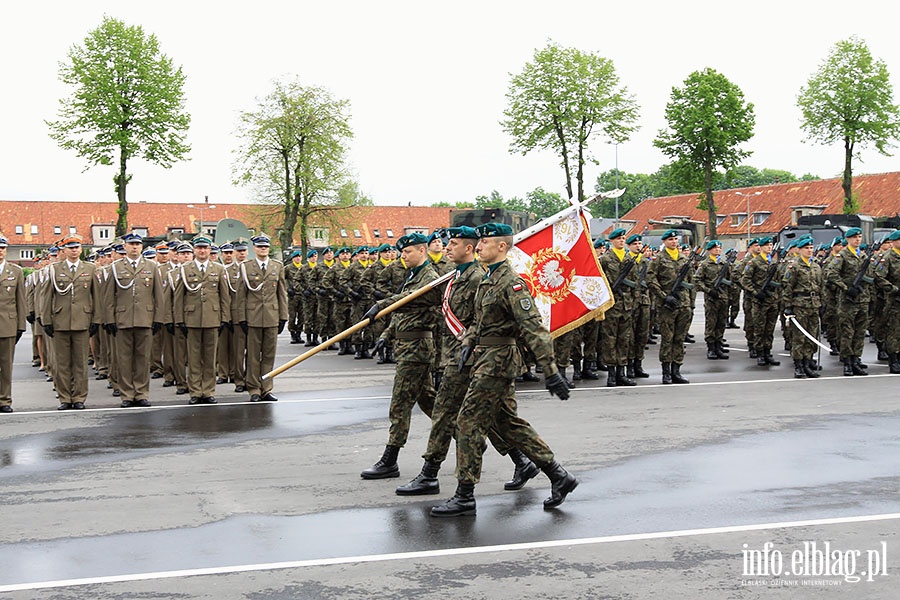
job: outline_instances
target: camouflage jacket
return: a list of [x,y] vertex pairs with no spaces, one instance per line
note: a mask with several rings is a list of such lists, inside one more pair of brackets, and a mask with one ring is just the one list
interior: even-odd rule
[[[713,288],[723,268],[725,269],[725,280],[731,280],[731,267],[727,262],[725,255],[719,255],[718,260],[712,256],[701,262],[695,276],[695,282],[699,291],[701,291],[707,296],[707,300],[712,300],[708,295]],[[716,292],[719,294],[717,300],[725,300],[727,297],[728,287],[723,283]]]
[[[681,270],[689,259],[679,249],[677,260],[673,260],[664,247],[651,264],[648,270],[647,281],[653,295],[657,300],[657,305],[661,306],[668,295],[672,293],[672,288]],[[690,307],[691,295],[683,288],[677,296],[678,307]],[[691,283],[694,275],[690,269],[684,280],[686,283]]]
[[[413,362],[432,363],[435,347],[431,331],[437,323],[441,300],[440,289],[432,289],[391,312],[391,333],[394,337],[394,350],[398,362]],[[422,266],[408,270],[408,275],[399,293],[390,296],[376,303],[380,310],[403,299],[407,296],[438,278],[437,274],[430,262],[426,261]]]
[[781,284],[777,277],[773,277],[767,290],[771,294],[764,300],[759,300],[755,295],[760,292],[768,277],[768,273],[771,266],[769,259],[765,254],[759,253],[756,257],[752,258],[748,263],[742,275],[742,286],[753,302],[760,302],[766,305],[777,304],[779,299],[778,290]]
[[376,282],[376,300],[380,294],[386,297],[397,293],[407,276],[407,270],[400,259],[396,259],[387,265],[378,275]]
[[[865,260],[865,253],[859,250],[858,254],[848,246],[832,259],[825,270],[825,281],[829,285],[840,290],[839,294],[844,302],[861,303],[868,303],[870,298],[870,287],[866,282],[860,285],[859,293],[854,300],[845,295],[846,291],[852,286]],[[872,274],[871,263],[867,273]]]
[[[637,274],[637,263],[632,268],[627,277],[620,285],[618,290],[613,291],[615,303],[613,309],[623,311],[632,311],[634,304],[634,292],[632,287],[628,285],[629,282],[634,284]],[[618,280],[619,276],[627,261],[631,260],[629,254],[626,250],[623,260],[619,260],[614,249],[609,249],[600,259],[600,263],[604,273],[611,286]]]
[[789,262],[784,270],[781,292],[784,306],[792,308],[803,307],[818,310],[822,304],[821,295],[823,276],[821,267],[813,259],[807,264],[801,257]]
[[[476,261],[462,266],[463,270],[459,273],[459,267],[455,268],[458,273],[448,285],[452,286],[448,300],[449,307],[455,317],[468,329],[475,321],[475,301],[478,288],[486,273],[482,264]],[[457,364],[463,338],[458,338],[451,334],[445,318],[441,320],[446,333],[442,337],[441,367]]]
[[879,260],[874,269],[876,286],[884,292],[886,301],[900,301],[900,252],[891,249],[883,254],[883,258]]

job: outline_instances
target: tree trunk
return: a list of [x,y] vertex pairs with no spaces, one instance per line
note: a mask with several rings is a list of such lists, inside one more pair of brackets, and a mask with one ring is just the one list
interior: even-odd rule
[[583,157],[584,147],[584,143],[580,143],[578,149],[578,163],[576,179],[577,179],[577,189],[578,191],[577,200],[580,204],[584,200],[583,185],[583,169],[584,161]]
[[297,189],[296,174],[294,174],[294,181],[291,180],[291,168],[288,154],[285,150],[282,154],[284,172],[284,180],[285,200],[283,214],[283,220],[279,242],[282,253],[288,252],[292,245],[293,229],[296,222],[298,201],[296,197],[297,193]]
[[[705,190],[708,216],[709,230],[709,240],[717,239],[717,217],[712,188],[712,168],[709,165],[705,170]],[[747,219],[749,219],[751,215],[747,214]],[[702,240],[696,240],[699,242]]]
[[844,193],[844,214],[852,214],[856,212],[852,197],[852,162],[853,144],[849,137],[845,137],[844,141],[845,145],[845,163],[842,180],[842,186]]
[[566,189],[569,201],[571,202],[573,197],[573,193],[570,168],[568,156],[567,147],[565,143],[565,139],[562,128],[558,122],[554,118],[554,125],[560,144],[560,149],[566,181]]
[[118,199],[118,203],[117,214],[118,216],[115,228],[115,233],[117,237],[123,236],[128,230],[128,222],[127,218],[128,210],[128,206],[126,198],[127,174],[127,159],[124,152],[120,150],[120,170],[116,177],[116,188]]

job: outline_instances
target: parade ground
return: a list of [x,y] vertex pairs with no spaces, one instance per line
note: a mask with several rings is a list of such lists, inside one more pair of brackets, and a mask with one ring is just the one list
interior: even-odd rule
[[[843,377],[838,359],[822,354],[822,378],[797,381],[777,330],[775,348],[781,367],[759,367],[748,356],[742,330],[726,329],[731,359],[707,361],[701,305],[697,307],[683,372],[691,385],[661,385],[656,346],[650,346],[644,364],[652,375],[634,387],[605,388],[605,381],[579,381],[568,402],[560,402],[538,382],[518,385],[519,413],[531,422],[581,484],[557,510],[542,510],[550,483],[542,473],[519,491],[502,490],[514,470],[511,461],[488,448],[474,517],[430,518],[428,509],[454,494],[454,450],[440,471],[441,495],[400,498],[393,490],[419,473],[429,429],[429,418],[415,410],[409,442],[399,455],[401,478],[365,482],[358,474],[382,456],[394,367],[325,351],[275,379],[276,403],[251,403],[230,384],[217,385],[218,405],[190,406],[160,379],[151,381],[151,408],[122,409],[103,381],[91,379],[86,411],[59,411],[50,385],[30,362],[30,333],[18,343],[13,383],[14,413],[0,415],[0,599],[250,599],[563,598],[570,599],[897,598],[900,565],[900,379],[875,359],[875,344],[866,344],[867,377]],[[280,335],[276,366],[307,349]]]

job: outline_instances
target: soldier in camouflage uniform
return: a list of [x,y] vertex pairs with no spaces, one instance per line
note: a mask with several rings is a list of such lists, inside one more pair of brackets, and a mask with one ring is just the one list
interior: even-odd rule
[[[435,395],[431,373],[431,365],[435,351],[433,330],[440,306],[441,294],[440,289],[432,289],[402,306],[391,313],[397,362],[389,414],[390,426],[389,439],[382,456],[373,466],[360,473],[363,479],[380,479],[400,476],[397,461],[400,448],[405,445],[408,435],[412,409],[417,404],[426,415],[431,416]],[[375,303],[364,316],[372,321],[377,313],[437,279],[437,275],[427,255],[427,238],[418,232],[401,237],[398,241],[405,262],[409,267],[408,277],[399,292]],[[382,345],[385,338],[383,334],[379,341]]]
[[890,374],[900,374],[900,230],[895,230],[885,239],[885,244],[889,244],[888,248],[884,250],[882,257],[874,268],[876,285],[884,294],[884,307],[886,328],[884,334],[884,348],[888,356]]
[[794,364],[794,378],[819,378],[817,366],[812,361],[818,346],[810,340],[791,323],[791,317],[812,336],[817,339],[819,335],[819,312],[821,305],[820,291],[822,287],[822,272],[820,266],[812,257],[815,241],[810,237],[799,238],[795,245],[799,253],[795,260],[789,262],[785,268],[782,280],[782,299],[784,306],[784,313],[788,318],[788,326],[796,330],[792,335],[791,354]]
[[299,291],[296,284],[297,279],[296,276],[303,263],[302,254],[301,250],[298,249],[291,252],[290,259],[285,266],[285,270],[284,275],[287,288],[289,313],[288,328],[291,338],[290,344],[304,343],[300,337],[302,329],[303,301],[304,297]]
[[302,329],[306,336],[305,347],[312,347],[318,345],[318,335],[319,331],[317,321],[317,297],[316,290],[318,286],[318,273],[317,269],[318,253],[315,249],[311,249],[307,253],[305,262],[295,275],[294,286],[298,293],[303,296],[303,320]]
[[[839,304],[837,288],[826,280],[823,289],[823,309],[822,324],[826,338],[831,348],[830,355],[839,357],[840,329],[838,318]],[[845,240],[842,235],[835,237],[831,244],[829,252],[821,264],[823,276],[831,262],[843,249]]]
[[748,250],[736,266],[735,269],[734,279],[742,289],[743,295],[744,326],[745,338],[748,346],[750,358],[757,358],[756,351],[756,336],[752,311],[752,296],[743,285],[743,275],[746,271],[751,260],[759,254],[759,240],[755,238],[748,242]]
[[[629,256],[625,244],[626,240],[624,227],[612,231],[608,237],[612,248],[602,256],[600,262],[607,280],[611,283],[611,289],[615,304],[605,312],[604,326],[601,333],[601,354],[608,370],[607,387],[614,387],[618,385],[631,386],[637,385],[634,380],[626,377],[625,371],[633,341],[633,328],[634,290],[637,285],[634,281],[634,273],[635,259]],[[623,280],[620,276],[626,268],[632,269]]]
[[651,256],[649,251],[645,251],[641,234],[633,234],[627,238],[626,242],[630,255],[636,262],[635,269],[636,273],[633,278],[637,286],[633,289],[634,303],[632,322],[633,326],[632,342],[626,367],[626,378],[646,378],[650,375],[641,367],[645,354],[645,345],[649,339],[650,325],[651,297],[647,277]]
[[691,319],[690,296],[686,291],[691,284],[693,273],[689,267],[682,282],[688,284],[679,290],[672,289],[680,273],[691,258],[680,252],[678,245],[678,231],[669,229],[662,236],[664,247],[649,267],[647,278],[651,292],[656,299],[659,308],[660,338],[659,358],[662,366],[662,384],[686,384],[690,382],[681,375],[680,367],[684,359],[684,344]]
[[[374,296],[377,302],[396,293],[403,286],[408,274],[408,269],[403,258],[396,256],[396,250],[392,248],[391,253],[394,257],[390,263],[381,272],[376,281],[376,290]],[[395,362],[393,356],[393,338],[391,333],[392,329],[389,327],[391,320],[389,319],[384,325],[384,329],[378,338],[386,340],[377,351],[379,358],[376,362],[380,364],[391,364]]]
[[[440,490],[437,475],[441,464],[446,458],[452,438],[455,437],[457,418],[470,381],[471,356],[460,370],[457,362],[465,329],[473,324],[476,292],[486,273],[485,268],[474,259],[478,233],[475,229],[466,226],[449,228],[447,232],[448,239],[447,256],[455,266],[456,275],[446,287],[442,307],[444,315],[443,324],[447,334],[441,337],[444,348],[442,355],[443,375],[438,389],[432,414],[432,425],[421,473],[410,482],[397,488],[396,493],[402,495],[437,494]],[[504,489],[517,490],[524,486],[527,481],[538,474],[539,468],[519,450],[510,447],[493,428],[487,433],[491,442],[500,454],[510,456],[516,466],[513,479],[505,484]]]
[[[885,294],[883,289],[876,285],[872,287],[870,300],[869,313],[870,320],[869,329],[872,339],[876,343],[878,352],[876,359],[880,362],[889,361],[884,345],[884,341],[890,324],[886,321],[887,307]],[[887,243],[876,242],[871,248],[873,267],[879,265],[884,259],[889,248]]]
[[[322,251],[322,262],[314,269],[317,299],[317,328],[323,342],[338,333],[333,320],[334,300],[326,285],[326,279],[330,280],[329,272],[337,266],[334,257],[334,249],[329,246]],[[331,344],[326,350],[336,349],[335,345]]]
[[716,289],[716,283],[722,270],[725,270],[724,280],[730,280],[730,269],[722,254],[722,243],[717,240],[711,240],[707,245],[708,259],[701,263],[695,276],[696,288],[704,293],[705,317],[705,330],[704,335],[707,347],[707,356],[708,360],[728,359],[729,356],[721,345],[728,318],[728,287],[722,284]]
[[[365,245],[353,251],[353,259],[349,268],[342,273],[341,280],[342,289],[346,296],[351,299],[351,308],[348,322],[351,326],[361,321],[366,311],[373,302],[373,289],[369,289],[364,281],[366,273],[369,267],[369,249]],[[355,350],[354,359],[371,359],[372,357],[368,350],[373,344],[371,328],[365,328],[355,332],[352,336],[351,340]]]
[[[352,261],[352,253],[350,247],[342,247],[338,252],[337,260],[331,269],[323,275],[322,284],[332,299],[332,320],[335,330],[335,334],[342,332],[351,326],[350,319],[350,313],[353,299],[345,292],[343,284],[346,270],[350,268]],[[338,355],[345,355],[352,354],[351,341],[348,337],[340,341]]]
[[742,277],[742,284],[746,295],[750,297],[752,306],[751,313],[754,334],[757,366],[780,366],[780,361],[775,360],[772,353],[775,326],[778,319],[778,312],[779,294],[775,291],[781,284],[773,278],[767,288],[763,290],[769,272],[778,257],[772,253],[773,247],[772,239],[767,236],[759,240],[760,253],[749,261]]
[[513,380],[521,369],[521,361],[516,344],[517,337],[523,337],[544,369],[548,389],[563,400],[569,397],[568,387],[556,370],[549,333],[543,328],[541,318],[527,287],[506,259],[512,244],[512,229],[506,224],[488,223],[477,228],[481,237],[477,247],[479,260],[487,266],[488,273],[478,287],[475,303],[475,323],[466,330],[458,363],[464,366],[469,356],[475,354],[472,377],[457,419],[457,490],[453,497],[431,510],[431,516],[448,517],[476,514],[474,487],[480,478],[486,433],[492,425],[509,443],[522,450],[551,479],[551,495],[543,502],[546,509],[557,507],[578,486],[578,480],[557,462],[552,451],[527,421],[517,415]]
[[[378,280],[381,273],[391,262],[390,256],[391,248],[387,243],[370,249],[370,263],[363,273],[361,285],[365,296],[370,304],[387,296],[383,292],[379,298],[378,291]],[[369,348],[374,345],[374,340],[378,339],[384,330],[386,319],[376,321],[367,328],[368,332]],[[384,352],[382,348],[379,358],[379,365],[384,363]]]
[[829,263],[824,275],[826,282],[838,290],[839,305],[838,320],[840,331],[839,350],[845,376],[868,375],[861,361],[868,321],[868,310],[872,269],[872,264],[868,268],[868,273],[863,273],[863,278],[857,282],[857,276],[864,267],[865,255],[859,248],[862,240],[862,229],[854,227],[847,230],[844,237],[849,244]]

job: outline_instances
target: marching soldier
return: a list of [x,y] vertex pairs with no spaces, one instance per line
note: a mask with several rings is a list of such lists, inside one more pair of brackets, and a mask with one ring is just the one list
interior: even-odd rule
[[8,242],[6,238],[0,236],[0,413],[12,413],[12,372],[15,348],[26,328],[26,317],[25,280],[22,268],[6,261]]
[[[608,281],[613,282],[611,289],[615,303],[605,314],[604,323],[600,337],[602,355],[608,370],[607,387],[616,387],[617,385],[632,386],[637,385],[634,380],[626,377],[626,368],[629,354],[633,341],[633,333],[634,285],[633,277],[635,258],[629,257],[626,247],[625,228],[617,228],[609,234],[608,239],[612,248],[601,257],[600,262]],[[627,267],[631,269],[627,276],[621,275]]]
[[[659,308],[660,340],[659,358],[662,366],[662,384],[686,384],[690,382],[681,375],[680,368],[683,363],[685,338],[691,321],[690,295],[681,290],[674,290],[674,285],[685,264],[692,259],[680,252],[678,245],[678,231],[670,229],[664,232],[662,236],[664,247],[650,265],[647,276],[648,284]],[[689,267],[683,281],[690,285],[693,275]]]
[[[432,358],[435,351],[432,331],[441,297],[439,290],[433,289],[391,312],[397,361],[389,413],[390,427],[388,442],[381,458],[372,466],[361,473],[362,479],[378,479],[399,477],[398,454],[407,441],[413,406],[417,404],[424,413],[431,417],[435,394],[431,373]],[[422,233],[413,233],[401,237],[397,243],[410,270],[406,280],[399,292],[375,303],[364,316],[372,321],[379,311],[437,279],[437,275],[427,253],[427,239]],[[385,339],[383,333],[380,341]]]
[[[757,366],[780,366],[780,361],[774,359],[772,352],[774,337],[774,331],[778,318],[778,308],[779,296],[774,291],[775,285],[770,285],[764,290],[770,269],[777,260],[776,255],[772,253],[773,245],[771,237],[764,237],[759,240],[760,252],[748,262],[747,266],[742,276],[742,283],[745,291],[745,295],[750,297],[752,306],[750,316],[753,321],[753,329],[757,362]],[[773,279],[772,282],[780,284]]]
[[[408,273],[408,268],[402,256],[398,258],[395,248],[390,248],[391,261],[377,277],[374,298],[379,301],[397,292],[406,280]],[[380,335],[380,339],[384,339],[385,343],[376,352],[379,357],[376,364],[391,364],[395,362],[393,356],[393,341],[389,334],[384,333],[389,331],[390,320],[384,324],[384,329]]]
[[723,282],[730,280],[731,275],[729,266],[722,255],[722,243],[718,240],[712,240],[705,246],[708,253],[708,259],[702,262],[696,273],[697,288],[704,293],[705,317],[705,339],[707,347],[707,359],[711,360],[728,359],[729,356],[721,345],[728,319],[729,301],[728,287],[721,284],[718,288],[716,284],[724,269]]
[[[813,258],[814,240],[810,237],[799,238],[795,245],[799,252],[798,258],[790,262],[785,268],[782,280],[782,297],[784,305],[784,313],[788,320],[787,326],[796,329],[792,322],[793,320],[816,340],[819,336],[819,312],[821,305],[820,291],[822,287],[822,270]],[[791,334],[791,354],[794,365],[794,378],[819,378],[818,367],[813,362],[813,357],[818,346],[798,330]]]
[[884,295],[884,306],[886,327],[883,345],[888,357],[890,374],[900,374],[900,324],[900,280],[900,230],[895,230],[885,238],[882,250],[885,244],[890,244],[875,268],[875,282]]
[[255,259],[243,262],[240,268],[241,276],[236,295],[238,322],[247,339],[247,357],[246,386],[252,402],[266,401],[271,403],[278,400],[272,392],[273,382],[271,378],[262,381],[262,375],[273,370],[278,336],[284,329],[289,317],[288,301],[284,268],[281,263],[269,258],[270,238],[263,233],[251,238],[254,247]]
[[859,248],[862,241],[862,232],[860,228],[854,227],[847,230],[844,236],[848,244],[830,262],[824,273],[825,281],[837,289],[839,303],[838,322],[840,333],[839,350],[845,376],[868,375],[861,361],[868,321],[869,285],[873,280],[865,266],[865,254]]
[[90,336],[96,333],[98,326],[94,319],[98,301],[94,275],[95,265],[79,259],[82,246],[82,236],[70,235],[62,241],[66,259],[49,266],[49,286],[43,298],[43,306],[41,311],[44,333],[52,339],[55,355],[54,383],[60,400],[59,410],[73,409],[78,410],[84,409],[88,390],[87,373],[87,356]]
[[209,261],[211,240],[203,234],[193,238],[195,260],[182,265],[179,275],[180,284],[175,288],[174,311],[175,326],[186,336],[187,348],[188,387],[190,394],[190,404],[206,403],[215,405],[215,360],[218,333],[230,323],[231,308],[230,297],[225,279],[226,275],[225,269],[220,263]]
[[544,509],[556,508],[580,483],[556,461],[553,452],[528,422],[517,415],[514,386],[514,380],[521,370],[521,361],[515,339],[522,337],[535,354],[537,362],[543,366],[548,389],[563,400],[569,397],[568,386],[556,370],[549,331],[543,328],[539,313],[525,283],[517,274],[507,259],[507,255],[512,246],[512,229],[506,224],[488,223],[477,228],[481,238],[477,246],[479,260],[487,267],[487,273],[479,285],[476,296],[474,325],[468,328],[463,339],[458,364],[463,367],[474,354],[472,376],[457,419],[457,473],[458,485],[454,496],[441,505],[431,508],[431,515],[437,517],[451,517],[476,514],[474,488],[480,479],[486,434],[492,426],[510,444],[518,448],[547,475],[551,482],[551,495],[544,502]]

